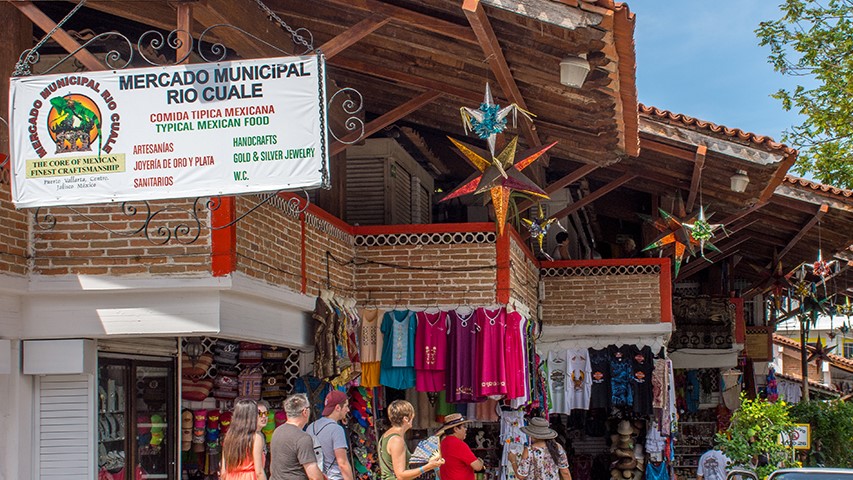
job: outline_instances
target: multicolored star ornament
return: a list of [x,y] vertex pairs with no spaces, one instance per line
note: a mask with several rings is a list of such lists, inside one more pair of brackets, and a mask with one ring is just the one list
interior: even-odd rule
[[515,126],[518,112],[529,119],[535,115],[519,107],[515,103],[502,108],[494,102],[488,82],[485,89],[484,102],[477,108],[461,107],[460,111],[466,135],[470,130],[474,132],[478,137],[487,141],[491,155],[494,156],[495,152],[496,135],[502,133],[506,127],[508,115],[512,114],[513,126]]
[[560,228],[565,231],[565,228],[554,218],[546,218],[541,204],[538,204],[538,216],[532,219],[522,218],[521,220],[527,225],[530,236],[538,242],[540,252],[549,260],[553,260],[543,249],[543,242],[552,224],[556,222],[556,225]]
[[812,344],[813,350],[807,358],[807,362],[811,362],[812,360],[816,360],[818,371],[821,371],[822,365],[824,361],[829,362],[831,361],[829,355],[837,346],[827,347],[823,344],[820,334],[818,335],[817,342]]
[[646,215],[641,215],[662,233],[652,242],[642,250],[663,249],[672,244],[674,249],[673,256],[675,267],[675,276],[677,277],[685,255],[695,255],[697,246],[701,257],[708,260],[704,253],[705,248],[717,252],[721,251],[709,241],[713,236],[714,229],[722,228],[722,224],[710,224],[707,220],[710,216],[706,216],[703,208],[696,214],[682,221],[685,216],[683,202],[679,195],[678,204],[679,218],[663,209],[658,209],[662,217],[654,219]]
[[853,305],[851,305],[850,298],[847,296],[845,296],[845,304],[837,304],[837,310],[838,314],[847,316],[848,318],[853,315]]
[[543,147],[535,148],[526,150],[519,155],[521,160],[515,161],[518,142],[518,137],[514,137],[497,157],[490,156],[481,150],[451,138],[449,139],[475,167],[480,173],[476,173],[440,201],[446,201],[470,193],[482,193],[488,190],[490,192],[497,223],[498,235],[502,234],[508,210],[510,196],[513,191],[518,191],[531,196],[545,199],[549,198],[545,192],[521,172],[530,165],[544,153],[557,144],[555,142]]

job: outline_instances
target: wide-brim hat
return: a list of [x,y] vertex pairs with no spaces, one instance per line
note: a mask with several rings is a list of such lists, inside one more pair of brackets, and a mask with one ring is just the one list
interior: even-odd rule
[[451,430],[455,427],[472,422],[466,419],[459,413],[452,413],[444,416],[444,422],[436,434],[440,434],[446,431]]
[[540,417],[535,417],[530,419],[529,424],[526,426],[521,427],[521,431],[533,438],[536,439],[546,440],[556,438],[557,432],[550,428],[548,421]]

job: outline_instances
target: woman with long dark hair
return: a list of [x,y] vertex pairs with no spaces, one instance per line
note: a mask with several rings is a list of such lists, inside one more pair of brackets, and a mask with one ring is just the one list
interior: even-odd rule
[[562,446],[555,439],[557,432],[550,428],[548,421],[540,417],[535,417],[530,420],[529,425],[520,428],[530,439],[530,447],[525,446],[520,460],[514,452],[510,453],[508,457],[517,477],[522,480],[571,480],[566,453]]
[[221,480],[267,480],[264,470],[265,460],[265,440],[260,431],[266,424],[268,420],[268,407],[260,406],[255,400],[244,399],[238,401],[234,408],[231,425],[224,439],[223,444],[222,460],[220,468]]

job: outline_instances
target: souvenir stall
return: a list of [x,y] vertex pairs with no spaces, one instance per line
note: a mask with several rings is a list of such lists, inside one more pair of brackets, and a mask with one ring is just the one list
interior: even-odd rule
[[531,365],[533,346],[532,325],[521,311],[499,305],[484,306],[418,307],[387,309],[374,307],[362,308],[351,321],[341,322],[340,309],[335,306],[336,294],[322,290],[313,315],[316,323],[313,374],[309,381],[309,392],[318,390],[321,385],[349,391],[352,418],[344,425],[350,434],[354,467],[362,479],[378,472],[376,447],[378,438],[389,426],[384,416],[384,408],[395,399],[407,399],[417,411],[410,441],[413,450],[418,441],[433,435],[442,424],[444,416],[457,411],[472,421],[466,441],[476,455],[484,459],[487,469],[479,476],[484,480],[501,478],[508,445],[518,449],[524,440],[517,429],[523,425],[523,408],[531,403],[535,369]]
[[671,457],[674,433],[677,422],[672,364],[666,355],[663,337],[605,338],[615,343],[602,343],[602,336],[542,343],[539,352],[542,356],[541,369],[547,391],[547,412],[552,428],[558,432],[558,438],[568,454],[572,478],[576,480],[663,479],[671,479]]

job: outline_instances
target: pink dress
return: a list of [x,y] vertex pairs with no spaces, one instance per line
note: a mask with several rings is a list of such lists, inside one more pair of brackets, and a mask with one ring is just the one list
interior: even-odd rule
[[506,313],[504,309],[490,310],[483,308],[477,308],[475,316],[478,329],[477,340],[477,346],[478,354],[477,361],[478,381],[477,385],[479,397],[489,396],[495,398],[507,395],[507,386],[505,364],[505,355]]
[[437,392],[445,389],[446,374],[447,340],[447,312],[441,311],[432,314],[425,311],[416,313],[417,325],[415,341],[416,345],[415,356],[416,390],[426,392]]
[[526,369],[525,340],[522,336],[523,324],[526,322],[520,313],[514,311],[506,314],[506,333],[505,346],[506,350],[505,365],[507,388],[506,398],[509,399],[524,397],[526,393],[526,381],[525,377]]

